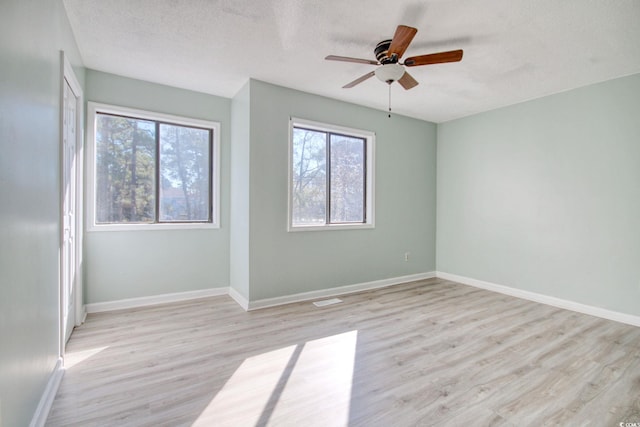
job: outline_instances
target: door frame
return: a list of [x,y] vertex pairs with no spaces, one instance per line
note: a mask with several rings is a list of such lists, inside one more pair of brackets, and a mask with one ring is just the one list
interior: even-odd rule
[[65,82],[68,83],[76,98],[76,116],[75,125],[76,145],[75,156],[76,170],[75,179],[76,185],[75,210],[76,214],[75,219],[75,262],[74,299],[75,312],[70,317],[74,321],[74,326],[78,326],[83,323],[86,317],[86,309],[83,303],[83,199],[84,130],[84,100],[82,88],[65,53],[61,50],[60,119],[60,157],[59,161],[60,169],[59,179],[60,183],[60,236],[60,247],[59,302],[60,340],[59,353],[63,358],[66,340],[64,312],[65,294],[63,275],[63,265],[64,259],[62,251],[64,236],[64,199],[65,195],[64,184],[64,98]]

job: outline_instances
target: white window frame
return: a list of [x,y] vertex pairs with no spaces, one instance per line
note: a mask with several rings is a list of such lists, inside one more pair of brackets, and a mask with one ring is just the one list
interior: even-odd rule
[[[216,122],[190,118],[94,102],[87,102],[87,109],[87,204],[86,209],[87,231],[93,232],[100,231],[160,230],[181,229],[215,229],[220,228],[220,123]],[[96,195],[95,187],[96,183],[96,142],[95,137],[97,113],[113,114],[141,119],[166,122],[172,124],[213,129],[213,137],[211,153],[211,166],[212,186],[211,190],[212,216],[212,222],[157,223],[140,223],[96,224],[95,217]]]
[[[310,231],[347,230],[360,229],[370,229],[375,228],[375,181],[375,133],[370,131],[350,128],[337,125],[329,124],[293,117],[289,119],[288,171],[288,220],[287,229],[289,232]],[[333,224],[326,224],[297,226],[293,225],[293,135],[294,127],[301,127],[312,130],[342,134],[364,139],[366,142],[366,169],[365,222],[361,223]]]

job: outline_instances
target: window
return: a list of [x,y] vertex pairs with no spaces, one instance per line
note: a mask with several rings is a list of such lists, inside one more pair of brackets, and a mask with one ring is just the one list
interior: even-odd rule
[[371,132],[351,129],[292,118],[290,128],[289,231],[329,229],[360,228],[373,228],[373,187],[374,143],[375,135]]
[[94,103],[89,103],[89,198],[89,230],[218,227],[218,204],[219,124],[217,123]]

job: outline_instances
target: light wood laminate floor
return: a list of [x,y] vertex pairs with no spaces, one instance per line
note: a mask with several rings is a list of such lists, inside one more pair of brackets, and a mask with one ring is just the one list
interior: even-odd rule
[[66,372],[48,419],[47,426],[410,426],[544,426],[617,426],[622,423],[640,423],[640,328],[588,316],[439,279],[431,279],[341,297],[341,304],[317,308],[309,302],[246,312],[227,296],[205,298],[187,302],[89,315],[85,324],[75,330],[67,346]]

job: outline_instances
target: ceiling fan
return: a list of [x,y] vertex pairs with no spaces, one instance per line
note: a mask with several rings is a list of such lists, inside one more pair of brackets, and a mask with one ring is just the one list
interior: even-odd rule
[[373,50],[377,60],[373,60],[331,55],[325,57],[326,60],[360,63],[380,66],[375,70],[370,72],[347,84],[342,88],[351,88],[361,83],[375,75],[382,81],[391,85],[396,80],[406,91],[418,85],[417,81],[406,71],[404,67],[410,67],[460,61],[463,55],[463,50],[458,50],[415,56],[406,59],[401,64],[400,59],[407,49],[417,32],[416,28],[403,25],[398,25],[393,39],[380,41]]

